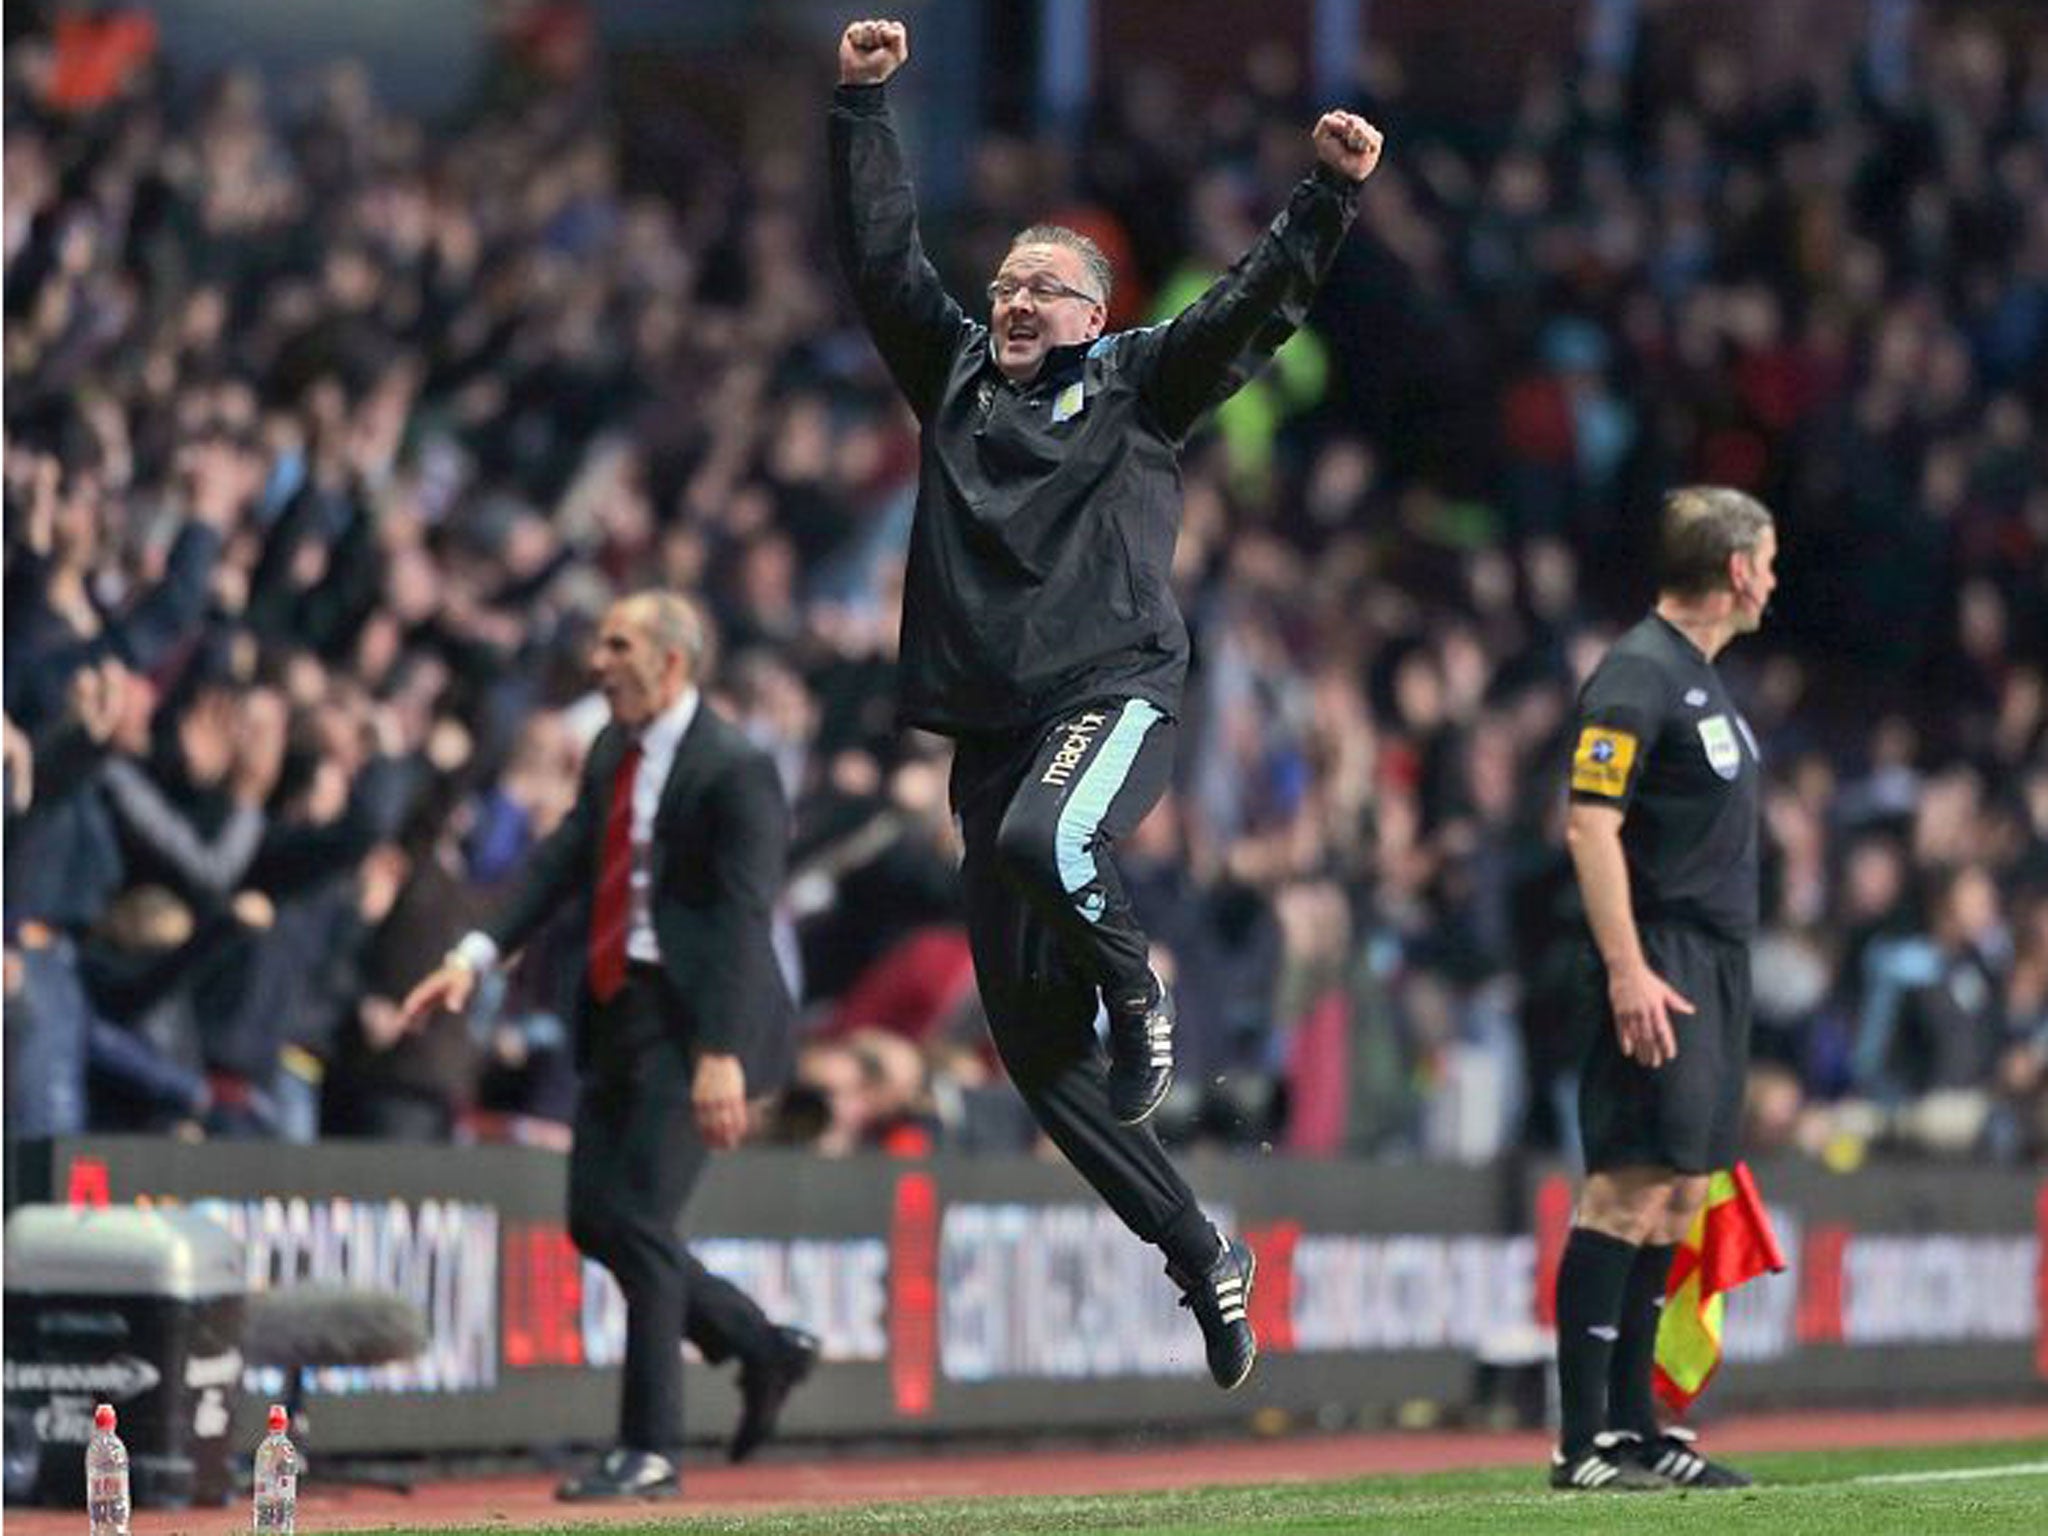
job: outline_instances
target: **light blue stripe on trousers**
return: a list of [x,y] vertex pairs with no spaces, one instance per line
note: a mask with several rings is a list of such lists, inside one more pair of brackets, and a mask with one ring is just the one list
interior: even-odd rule
[[[1097,754],[1082,775],[1060,812],[1055,835],[1056,862],[1064,888],[1071,896],[1094,881],[1097,873],[1091,846],[1151,727],[1164,715],[1146,700],[1127,700]],[[1081,910],[1090,922],[1100,921],[1101,909],[1084,905]]]

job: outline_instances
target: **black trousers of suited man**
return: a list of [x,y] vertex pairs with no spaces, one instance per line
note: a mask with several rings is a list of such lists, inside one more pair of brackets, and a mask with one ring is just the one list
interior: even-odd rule
[[619,1441],[629,1448],[675,1456],[683,1440],[682,1341],[686,1336],[711,1363],[757,1355],[774,1347],[774,1325],[746,1293],[703,1268],[682,1243],[678,1223],[710,1153],[697,1132],[690,1096],[694,1066],[668,1026],[675,1013],[668,978],[656,967],[634,963],[616,996],[590,1008],[569,1172],[569,1231],[578,1249],[611,1272],[625,1297],[626,1331]]
[[1121,1125],[1109,1111],[1105,1055],[1095,1029],[1099,998],[1149,990],[1148,941],[1133,915],[1110,849],[1156,805],[1170,779],[1176,734],[1173,721],[1144,700],[1108,700],[1070,713],[1036,731],[958,739],[950,793],[965,843],[962,876],[971,948],[983,1005],[1005,1066],[1040,1126],[1131,1230],[1188,1272],[1202,1273],[1218,1251],[1214,1229],[1149,1127]]

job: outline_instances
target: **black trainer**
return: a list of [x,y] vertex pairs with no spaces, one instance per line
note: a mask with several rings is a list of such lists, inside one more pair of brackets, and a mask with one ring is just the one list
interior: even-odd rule
[[1742,1472],[1704,1457],[1695,1450],[1696,1432],[1686,1428],[1675,1426],[1650,1439],[1629,1435],[1627,1450],[1637,1465],[1673,1486],[1706,1490],[1752,1487],[1752,1479]]
[[1166,1272],[1183,1293],[1180,1304],[1192,1310],[1205,1338],[1207,1361],[1214,1382],[1225,1391],[1235,1390],[1249,1376],[1257,1357],[1257,1344],[1248,1313],[1256,1269],[1256,1258],[1250,1247],[1234,1239],[1225,1239],[1220,1253],[1203,1276],[1193,1277],[1169,1264]]
[[1174,1011],[1169,993],[1154,974],[1151,1000],[1107,1000],[1109,1056],[1107,1087],[1111,1113],[1121,1124],[1136,1125],[1150,1116],[1166,1096],[1172,1082]]
[[1633,1451],[1639,1441],[1632,1435],[1604,1432],[1595,1436],[1591,1449],[1567,1459],[1560,1450],[1553,1452],[1549,1485],[1555,1490],[1579,1492],[1637,1492],[1660,1491],[1672,1485],[1640,1465]]

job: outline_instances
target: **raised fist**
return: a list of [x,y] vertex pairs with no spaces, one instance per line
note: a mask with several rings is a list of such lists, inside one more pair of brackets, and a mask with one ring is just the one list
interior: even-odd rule
[[1312,135],[1318,157],[1326,165],[1355,181],[1363,182],[1378,165],[1383,143],[1382,133],[1360,116],[1344,111],[1332,111],[1324,114],[1315,125]]
[[887,80],[908,59],[908,30],[901,22],[890,20],[861,20],[849,24],[843,33],[839,51],[839,78],[841,84],[879,84]]

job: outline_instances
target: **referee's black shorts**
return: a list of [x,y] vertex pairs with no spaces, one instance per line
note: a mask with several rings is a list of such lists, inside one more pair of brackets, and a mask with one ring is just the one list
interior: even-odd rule
[[1587,1171],[1606,1171],[1632,1166],[1667,1167],[1687,1174],[1705,1174],[1730,1166],[1736,1158],[1749,1051],[1752,1007],[1749,951],[1746,943],[1683,924],[1644,924],[1640,935],[1649,966],[1696,1008],[1694,1014],[1672,1013],[1678,1055],[1658,1069],[1647,1068],[1621,1054],[1616,1038],[1604,966],[1589,942],[1581,969],[1580,1004],[1592,1020],[1592,1042],[1580,1088],[1581,1129]]

